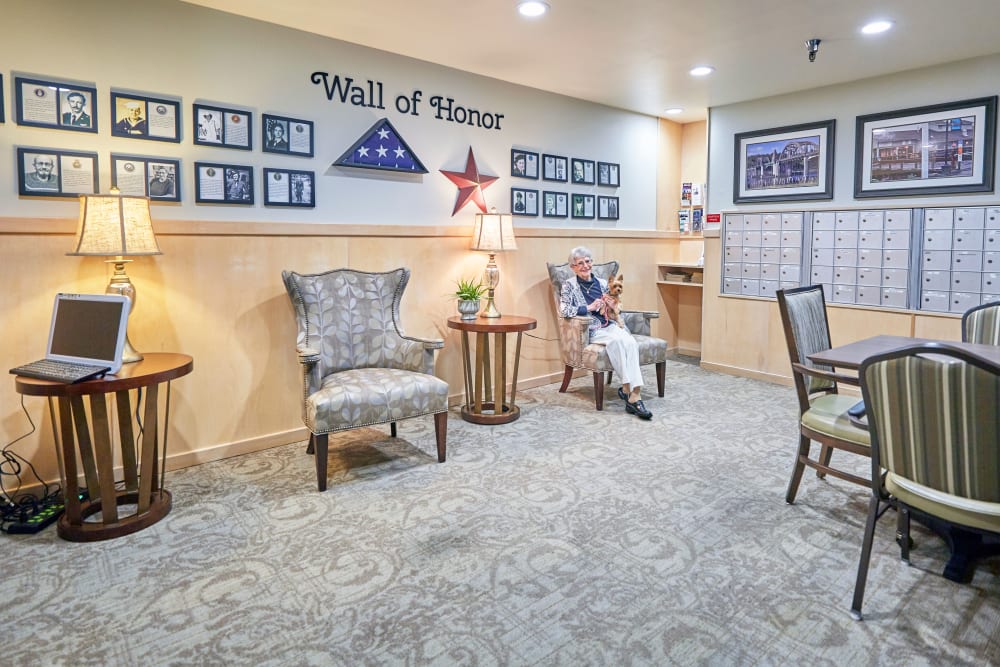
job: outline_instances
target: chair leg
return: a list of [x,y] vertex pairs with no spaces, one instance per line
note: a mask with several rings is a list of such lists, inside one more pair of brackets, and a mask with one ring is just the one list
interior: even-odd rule
[[[825,444],[822,444],[819,458],[819,462],[824,466],[829,467],[832,456],[833,449]],[[823,470],[817,470],[816,474],[818,478],[823,479],[825,478],[826,474]]]
[[573,370],[572,366],[566,365],[563,378],[562,384],[559,390],[560,393],[565,393],[567,390],[572,378]]
[[327,486],[327,471],[328,449],[328,434],[324,433],[315,435],[315,458],[318,486],[320,492],[326,491]]
[[604,387],[605,389],[604,380],[604,372],[593,372],[596,410],[603,411]]
[[879,516],[880,502],[878,496],[873,493],[870,502],[869,511],[866,523],[855,589],[851,609],[851,616],[856,620],[862,620],[861,610],[866,583],[876,522]]
[[391,422],[390,425],[390,434],[392,438],[396,438],[397,436],[397,423],[395,422]]
[[311,455],[314,454],[315,448],[314,450],[315,435],[310,432],[310,434],[306,450],[306,453]]
[[907,506],[899,504],[897,516],[897,525],[896,538],[901,550],[901,560],[910,565],[910,560],[909,553],[911,545],[910,532],[910,512]]
[[659,397],[664,397],[665,383],[665,361],[661,362],[657,362],[655,366],[658,394]]
[[447,424],[447,412],[441,412],[434,415],[436,441],[437,445],[438,461],[442,463],[446,461],[446,446]]
[[800,441],[798,449],[795,456],[792,475],[786,493],[786,503],[790,504],[794,503],[798,488],[805,466],[803,458],[808,456],[811,442],[809,438],[800,434]]
[[612,379],[613,371],[609,371],[607,372],[606,381],[606,386],[610,386],[612,382]]

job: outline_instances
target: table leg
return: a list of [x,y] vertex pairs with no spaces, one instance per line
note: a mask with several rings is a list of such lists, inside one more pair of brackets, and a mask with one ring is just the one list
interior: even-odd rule
[[494,371],[494,415],[503,415],[504,411],[504,399],[506,392],[506,333],[496,333],[494,340],[495,366]]
[[518,373],[522,336],[522,332],[517,332],[516,344],[515,349],[510,398],[509,405],[512,412],[515,406],[516,389]]
[[471,411],[475,414],[481,414],[482,410],[484,374],[484,347],[482,341],[486,334],[477,333],[476,356],[475,369],[474,404]]
[[143,432],[141,450],[139,461],[140,468],[139,481],[138,514],[142,514],[148,510],[150,503],[152,491],[158,487],[156,481],[158,424],[157,423],[157,405],[158,393],[156,384],[146,388]]
[[93,450],[92,443],[82,396],[73,396],[69,398],[76,435],[76,439],[80,452],[80,456],[88,492],[90,499],[94,501],[99,497],[100,490]]
[[472,381],[473,383],[473,373],[471,365],[469,341],[468,336],[468,332],[462,330],[461,334],[464,377],[465,391],[465,402],[466,406],[471,407],[474,399]]
[[79,524],[82,520],[81,502],[79,496],[78,474],[76,454],[74,428],[71,403],[69,397],[59,397],[58,404],[60,437],[62,449],[61,456],[65,477],[64,496],[65,516],[70,523]]
[[[114,466],[106,394],[96,394],[89,397],[94,440],[93,445],[95,462],[100,498],[100,504],[102,523],[106,525],[118,523],[118,515],[117,496],[114,477]],[[91,495],[91,501],[95,500],[95,496]]]
[[484,402],[488,403],[494,400],[492,393],[492,385],[489,380],[492,376],[490,365],[490,346],[488,333],[477,333],[477,350],[481,346],[483,350],[483,366],[484,388],[485,397]]
[[116,391],[116,402],[123,472],[126,492],[138,492],[136,449],[133,429],[131,409],[128,390]]

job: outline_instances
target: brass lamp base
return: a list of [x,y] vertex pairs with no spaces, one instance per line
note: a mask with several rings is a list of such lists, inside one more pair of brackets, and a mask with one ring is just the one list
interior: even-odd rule
[[[115,265],[115,271],[106,289],[106,294],[113,294],[125,296],[130,300],[129,320],[136,304],[136,290],[125,272],[125,264],[132,261],[119,256],[105,261]],[[130,341],[126,329],[126,338],[123,348],[122,363],[132,363],[140,361],[145,357],[133,347]]]
[[498,309],[496,307],[494,300],[494,289],[490,288],[488,291],[486,306],[480,314],[481,317],[488,318],[498,318],[502,316]]

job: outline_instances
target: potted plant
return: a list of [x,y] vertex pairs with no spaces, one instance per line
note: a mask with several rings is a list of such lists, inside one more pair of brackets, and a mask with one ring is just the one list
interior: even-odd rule
[[477,282],[470,279],[460,279],[456,281],[457,288],[454,295],[458,300],[457,307],[462,319],[475,319],[480,307],[480,299],[486,291],[486,287],[481,282]]

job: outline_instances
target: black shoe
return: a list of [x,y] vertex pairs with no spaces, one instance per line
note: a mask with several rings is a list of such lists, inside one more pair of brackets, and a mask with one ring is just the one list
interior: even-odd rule
[[626,401],[626,411],[629,413],[634,414],[641,418],[641,419],[648,420],[652,418],[652,413],[645,408],[642,400],[639,400],[633,403]]
[[627,402],[628,398],[627,394],[625,393],[621,387],[619,387],[618,390],[618,395],[620,399]]

